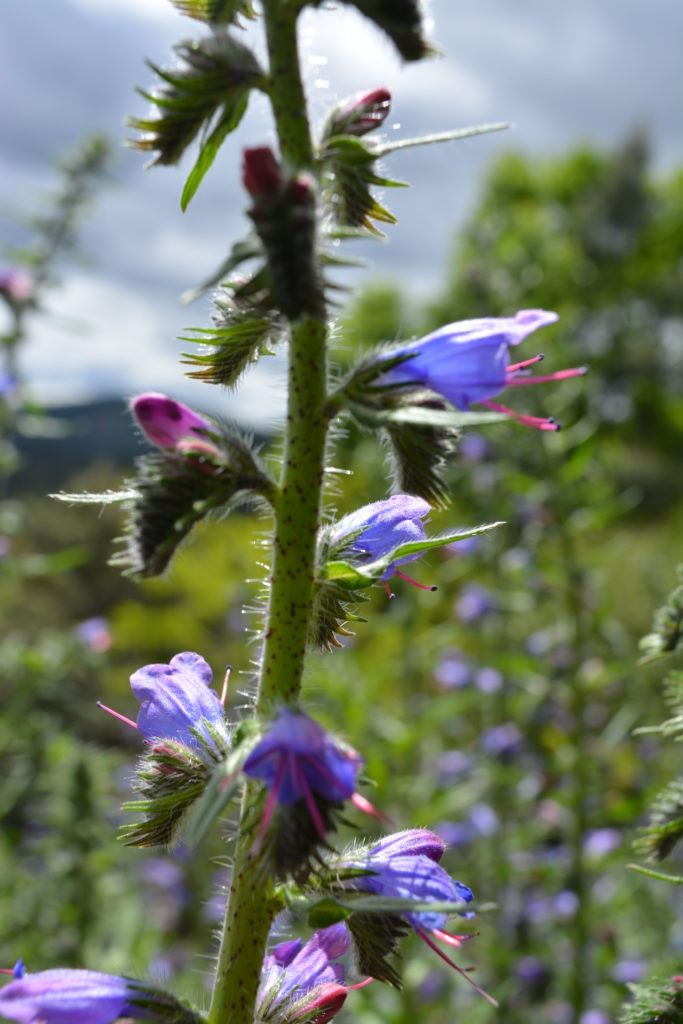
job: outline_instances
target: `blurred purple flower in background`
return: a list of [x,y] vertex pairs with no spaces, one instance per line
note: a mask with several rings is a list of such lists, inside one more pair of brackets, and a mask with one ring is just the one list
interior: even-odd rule
[[477,583],[467,583],[461,589],[455,604],[455,613],[460,620],[465,623],[470,623],[480,620],[494,610],[494,606],[491,592],[485,587]]
[[111,647],[113,640],[109,627],[107,619],[102,616],[94,616],[83,621],[74,627],[74,632],[78,639],[84,643],[97,653],[104,653]]
[[623,984],[637,983],[641,981],[648,970],[648,966],[646,961],[639,959],[625,959],[618,962],[613,969],[610,976],[618,983]]
[[35,283],[33,277],[24,269],[20,267],[10,268],[0,274],[0,293],[7,297],[10,301],[17,304],[25,302],[31,299],[35,290]]
[[584,838],[584,851],[587,856],[596,859],[601,858],[611,853],[621,845],[622,841],[622,836],[620,831],[615,828],[606,827],[589,831]]
[[17,392],[18,388],[18,379],[13,375],[4,371],[0,371],[0,398],[9,398]]
[[610,1014],[605,1011],[598,1009],[589,1009],[581,1014],[579,1020],[579,1024],[611,1024],[612,1018]]
[[496,669],[491,667],[482,667],[475,672],[474,679],[474,684],[477,689],[484,693],[495,693],[502,689],[504,681],[502,673]]
[[440,688],[445,690],[462,688],[470,683],[472,676],[472,669],[467,658],[456,648],[449,648],[442,653],[433,671],[433,678]]
[[483,733],[481,742],[484,749],[487,753],[505,758],[514,755],[522,746],[522,736],[518,727],[512,722],[507,722],[487,730]]
[[456,781],[463,776],[470,770],[472,763],[471,757],[461,750],[450,750],[442,753],[437,760],[437,769],[439,785],[446,785]]

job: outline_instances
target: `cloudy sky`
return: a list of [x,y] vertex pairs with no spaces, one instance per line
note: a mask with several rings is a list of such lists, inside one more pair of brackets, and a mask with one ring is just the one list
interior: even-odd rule
[[[336,101],[360,89],[386,85],[394,99],[387,132],[400,137],[497,120],[514,121],[513,131],[439,147],[406,151],[387,160],[386,172],[416,183],[413,189],[392,191],[385,199],[401,221],[386,243],[366,246],[375,277],[393,277],[419,298],[435,291],[457,227],[477,197],[477,185],[492,159],[510,145],[543,157],[585,140],[612,147],[635,127],[645,127],[650,135],[655,169],[664,173],[683,160],[683,61],[683,5],[677,0],[578,0],[433,0],[429,7],[431,36],[445,57],[404,67],[376,28],[340,3],[303,16],[302,39],[311,116],[318,124]],[[278,361],[265,360],[235,397],[184,378],[177,358],[184,345],[175,340],[185,327],[208,324],[209,300],[182,308],[178,294],[208,275],[246,228],[244,195],[239,180],[239,152],[244,145],[275,142],[266,105],[254,100],[239,131],[229,139],[186,214],[180,212],[179,195],[193,155],[178,168],[143,169],[144,157],[120,146],[109,184],[98,200],[83,236],[90,263],[68,268],[48,304],[52,315],[35,319],[24,368],[39,398],[62,403],[101,394],[128,394],[147,389],[165,390],[204,408],[219,408],[238,419],[266,422],[280,410]],[[0,243],[20,239],[12,219],[39,207],[40,197],[55,180],[50,164],[95,129],[121,142],[126,114],[145,115],[147,105],[132,89],[154,83],[143,59],[172,64],[171,45],[201,32],[201,26],[177,14],[167,0],[4,0],[0,56]],[[262,51],[258,27],[250,33],[257,50]]]

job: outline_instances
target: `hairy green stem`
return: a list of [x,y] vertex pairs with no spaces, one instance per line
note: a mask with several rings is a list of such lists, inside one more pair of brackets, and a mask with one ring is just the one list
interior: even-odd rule
[[[275,531],[269,605],[264,640],[257,706],[258,713],[266,712],[279,702],[293,702],[299,694],[313,594],[315,541],[319,520],[326,434],[326,319],[307,317],[292,324],[290,335],[288,405],[281,484],[275,499]],[[242,838],[238,841],[208,1024],[253,1024],[255,1002],[269,929],[278,907],[271,883],[263,878],[263,868],[251,854],[252,836],[243,828],[258,787],[250,784],[245,792],[241,821]],[[292,169],[310,168],[314,160],[300,73],[296,33],[297,8],[286,0],[264,0],[263,7],[270,64],[270,95],[283,162]]]

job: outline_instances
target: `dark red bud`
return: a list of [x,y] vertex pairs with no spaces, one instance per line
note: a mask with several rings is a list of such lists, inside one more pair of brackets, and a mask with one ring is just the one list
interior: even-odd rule
[[385,88],[378,88],[364,94],[359,94],[346,101],[332,116],[332,134],[347,134],[360,136],[382,125],[389,112],[391,101],[391,94]]
[[245,149],[243,156],[243,184],[251,196],[256,200],[266,198],[275,194],[282,188],[283,178],[280,166],[270,147],[256,147]]

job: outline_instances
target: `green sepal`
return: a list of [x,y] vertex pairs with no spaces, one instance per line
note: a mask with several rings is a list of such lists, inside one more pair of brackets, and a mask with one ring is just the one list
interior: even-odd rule
[[170,450],[144,456],[136,461],[137,476],[130,482],[134,497],[127,505],[127,520],[124,535],[120,540],[124,549],[110,560],[110,564],[121,567],[125,574],[141,578],[157,576],[164,571],[182,541],[198,523],[212,513],[229,511],[237,505],[257,497],[272,501],[275,487],[246,440],[235,433],[218,427],[216,432],[207,432],[207,446],[193,450]]
[[239,24],[239,16],[255,21],[257,15],[256,10],[251,0],[170,0],[180,13],[199,21],[213,25],[233,23]]
[[150,847],[174,845],[186,813],[204,791],[211,777],[212,768],[228,755],[227,739],[204,723],[213,739],[211,743],[199,732],[194,733],[201,745],[200,752],[172,739],[156,742],[139,760],[133,787],[140,798],[123,804],[124,811],[141,815],[141,819],[135,823],[119,827],[119,838],[127,845]]
[[679,579],[679,585],[669,594],[666,602],[655,614],[651,633],[642,638],[639,645],[641,650],[645,652],[645,656],[641,660],[641,664],[655,660],[665,654],[674,653],[683,642],[683,564],[676,568]]
[[244,780],[240,772],[244,762],[260,739],[260,731],[256,731],[252,736],[245,738],[235,746],[224,760],[215,766],[201,795],[192,808],[183,827],[183,841],[190,850],[201,843],[216,821],[221,817],[240,789]]
[[181,42],[175,49],[182,62],[180,69],[166,70],[148,61],[149,66],[162,80],[162,84],[151,93],[144,90],[137,91],[152,103],[156,116],[143,118],[132,117],[128,121],[129,126],[140,131],[142,135],[129,141],[129,145],[136,149],[156,153],[151,164],[175,164],[202,128],[208,134],[215,119],[215,128],[205,143],[206,153],[201,155],[191,175],[189,191],[193,191],[215,156],[218,147],[227,133],[237,125],[244,111],[250,89],[264,87],[264,74],[252,52],[223,28],[215,28],[212,34],[198,40]]
[[184,363],[197,368],[187,372],[188,376],[210,383],[233,387],[245,370],[263,355],[271,355],[273,349],[286,335],[285,324],[278,312],[270,288],[270,277],[266,268],[262,268],[245,280],[225,283],[214,297],[213,327],[205,329],[193,329],[181,339],[212,346],[209,352],[185,353]]
[[683,983],[672,978],[655,978],[644,984],[628,984],[632,1000],[623,1006],[619,1020],[620,1024],[683,1024]]
[[208,1024],[207,1018],[187,1002],[135,979],[127,979],[129,989],[133,994],[128,996],[127,1003],[142,1011],[137,1017],[160,1024]]
[[408,555],[416,554],[485,533],[503,524],[502,520],[471,528],[442,534],[436,537],[404,543],[373,562],[367,563],[349,562],[341,559],[326,561],[319,570],[320,577],[348,590],[356,590],[370,586],[379,580],[393,562]]
[[331,223],[337,226],[363,230],[379,237],[384,237],[383,233],[372,221],[386,224],[396,224],[396,218],[371,195],[370,187],[407,187],[407,183],[379,176],[375,170],[377,157],[367,142],[354,136],[344,135],[331,137],[325,141],[319,155],[322,172],[322,188]]
[[664,860],[683,838],[683,778],[672,781],[657,795],[650,811],[650,824],[645,828],[640,830],[640,837],[634,843],[634,848],[638,853],[658,862]]

